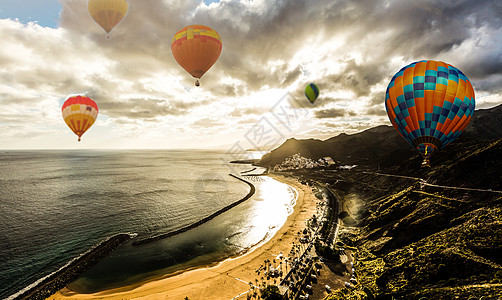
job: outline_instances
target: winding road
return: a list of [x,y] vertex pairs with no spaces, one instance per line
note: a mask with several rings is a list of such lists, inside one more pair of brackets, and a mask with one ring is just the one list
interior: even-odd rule
[[459,187],[447,186],[439,185],[428,183],[425,179],[421,178],[407,176],[391,174],[380,173],[374,172],[362,171],[362,173],[382,176],[395,177],[409,179],[421,181],[420,182],[421,185],[435,187],[447,189],[464,190],[470,191],[487,192],[499,193],[502,194],[502,191],[500,191],[489,189],[479,189],[473,188]]

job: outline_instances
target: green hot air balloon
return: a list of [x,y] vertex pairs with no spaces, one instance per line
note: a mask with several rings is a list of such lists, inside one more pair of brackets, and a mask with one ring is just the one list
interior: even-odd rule
[[307,85],[305,89],[305,94],[308,100],[313,104],[318,97],[319,95],[319,88],[316,84],[312,83],[311,83]]

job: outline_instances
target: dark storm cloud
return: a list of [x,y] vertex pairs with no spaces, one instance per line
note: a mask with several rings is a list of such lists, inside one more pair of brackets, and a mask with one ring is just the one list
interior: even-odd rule
[[298,66],[292,70],[285,73],[285,77],[281,85],[288,86],[298,79],[302,73],[301,70],[301,66]]
[[374,116],[387,116],[387,113],[385,108],[383,104],[379,105],[373,106],[365,110],[365,114],[367,115]]
[[125,117],[134,120],[132,119],[154,120],[155,117],[168,116],[178,116],[188,114],[192,108],[199,106],[208,104],[207,101],[188,102],[173,100],[167,100],[148,98],[139,98],[117,99],[107,93],[93,91],[91,90],[85,94],[94,99],[98,105],[101,111],[111,117],[117,117],[115,118]]
[[320,129],[314,129],[314,130],[319,130],[321,135],[322,134],[328,137],[333,137],[334,132],[338,133],[342,133],[351,134],[367,129],[370,127],[375,126],[375,124],[373,124],[369,121],[348,121],[344,122],[340,122],[332,123],[324,122],[319,125],[321,125]]
[[[446,62],[454,65],[473,78],[484,77],[491,74],[502,72],[500,29],[502,26],[502,12],[500,7],[496,6],[492,0],[479,1],[394,1],[384,10],[375,10],[369,22],[359,28],[370,33],[392,28],[394,34],[388,39],[381,43],[389,57],[402,56],[411,61],[425,59],[435,59],[439,56],[447,57],[469,39],[477,41],[473,47],[466,47],[463,55]],[[494,31],[495,36],[489,38],[499,39],[497,43],[490,46],[486,38],[482,36],[483,31]]]
[[326,109],[315,111],[315,117],[320,119],[331,118],[335,118],[349,116],[354,116],[358,115],[355,112],[345,109],[329,108],[331,109]]
[[338,89],[347,89],[353,92],[357,97],[366,96],[370,94],[372,86],[380,82],[385,78],[388,77],[389,72],[381,62],[366,63],[362,64],[357,64],[353,58],[345,63],[347,63],[341,72],[332,74],[328,76],[319,79],[318,84],[320,86],[330,87],[335,90]]
[[[250,95],[266,87],[293,90],[292,94],[304,105],[312,107],[303,94],[306,82],[301,81],[306,77],[319,85],[322,94],[314,106],[316,118],[332,118],[354,115],[353,111],[325,107],[340,100],[335,98],[339,90],[351,91],[358,98],[370,99],[361,109],[370,115],[381,117],[386,84],[402,65],[423,59],[441,59],[461,69],[471,80],[477,92],[497,93],[502,89],[502,6],[494,0],[464,1],[363,0],[356,1],[336,0],[318,0],[223,1],[207,7],[201,1],[191,0],[162,1],[156,0],[129,1],[129,11],[124,21],[112,31],[111,38],[107,40],[103,31],[88,14],[86,0],[61,0],[60,29],[45,29],[37,25],[25,26],[18,23],[1,20],[0,35],[4,46],[0,50],[0,79],[4,85],[24,90],[47,90],[62,97],[72,93],[85,92],[97,101],[102,112],[112,117],[123,117],[151,120],[161,116],[176,116],[189,114],[191,108],[209,104],[226,97],[237,98]],[[181,90],[187,85],[193,86],[193,79],[177,63],[171,53],[171,40],[176,32],[189,24],[206,24],[217,30],[223,41],[223,50],[219,59],[201,81],[206,100],[196,102],[180,100],[178,91],[153,90],[148,82],[165,76],[167,83]],[[308,73],[309,64],[324,66],[318,73]],[[333,48],[330,40],[338,37],[341,44]],[[86,71],[91,64],[97,65],[97,71]],[[300,58],[298,53],[307,53]]]
[[[387,81],[399,68],[390,64],[393,57],[401,57],[409,63],[423,59],[436,59],[447,56],[468,40],[477,38],[479,28],[483,27],[494,30],[502,27],[500,8],[495,6],[493,1],[388,1],[371,1],[316,1],[315,6],[305,1],[269,1],[260,12],[250,11],[239,2],[230,2],[220,3],[220,8],[203,17],[201,12],[196,15],[220,28],[222,37],[233,37],[224,39],[224,51],[215,72],[242,79],[252,91],[266,85],[284,87],[296,80],[300,74],[300,68],[295,68],[289,73],[283,69],[278,72],[272,72],[267,60],[289,60],[300,48],[309,47],[315,50],[318,45],[308,45],[304,43],[310,36],[315,35],[328,38],[348,31],[350,35],[338,52],[328,54],[323,58],[329,65],[334,59],[344,64],[342,71],[318,75],[317,82],[331,90],[338,88],[352,90],[356,96],[369,96],[372,86]],[[490,51],[466,47],[465,55],[448,62],[460,68],[467,74],[482,78],[501,71],[500,48],[502,43],[493,44],[498,50]],[[348,54],[354,50],[361,51],[365,58],[358,62]],[[226,13],[222,14],[218,20],[215,16],[220,12],[228,9]],[[483,89],[494,89],[484,84]],[[235,20],[239,20],[238,26]]]
[[[353,1],[342,5],[341,13],[325,12],[332,18],[326,18],[324,24],[335,28],[351,30],[353,37],[345,46],[356,46],[358,42],[362,46],[367,43],[375,45],[360,64],[350,61],[343,71],[329,76],[326,80],[332,84],[349,87],[357,95],[366,95],[372,85],[392,76],[397,70],[390,69],[388,65],[390,59],[396,56],[403,57],[410,62],[423,59],[435,59],[439,56],[446,56],[460,46],[467,40],[481,38],[477,36],[481,27],[491,30],[502,28],[501,20],[502,12],[492,1],[389,1],[389,5],[385,5],[385,1]],[[454,61],[446,61],[462,69],[467,74],[471,74],[475,77],[481,77],[500,72],[502,68],[500,35],[499,29],[498,36],[499,42],[492,46],[479,49],[473,48],[467,48],[464,56]],[[393,31],[385,39],[371,41],[372,37],[377,37],[386,31]],[[357,22],[357,26],[343,25],[344,21],[350,24]]]
[[73,34],[69,36],[84,36],[98,45],[99,51],[110,59],[120,63],[115,67],[119,72],[120,76],[125,78],[129,77],[137,79],[143,77],[147,77],[158,71],[167,71],[185,75],[184,70],[178,66],[171,53],[171,40],[176,32],[193,21],[188,21],[193,10],[199,5],[200,1],[163,1],[153,0],[129,1],[129,10],[123,21],[111,31],[110,39],[106,40],[104,31],[92,20],[87,10],[87,1],[66,0],[63,4],[63,9],[61,13],[61,26]]
[[[484,91],[494,93],[502,93],[502,72],[501,72],[496,75],[485,77],[483,79],[475,81],[475,92]],[[502,99],[499,101],[502,102]]]
[[387,91],[382,90],[382,91],[374,93],[372,95],[368,103],[368,106],[384,105],[385,99],[385,92]]
[[[154,99],[128,99],[128,100],[115,103],[106,103],[103,108],[113,112],[110,116],[125,116],[131,118],[149,118],[161,116],[177,116],[189,113],[190,108],[202,105],[198,102],[190,103],[186,103],[179,101],[170,101]],[[110,106],[114,106],[112,110]]]
[[[281,72],[271,72],[268,63],[272,60],[292,57],[303,44],[302,37],[316,25],[305,22],[319,9],[305,1],[272,1],[255,9],[251,5],[236,1],[228,2],[221,2],[214,8],[199,7],[200,1],[162,1],[146,0],[139,3],[131,2],[129,12],[126,18],[112,33],[111,41],[104,39],[104,33],[88,16],[86,4],[81,1],[67,1],[63,8],[61,26],[72,32],[87,36],[104,49],[108,56],[126,63],[139,59],[143,55],[150,55],[158,61],[154,68],[168,68],[186,77],[185,71],[178,66],[171,53],[170,47],[171,39],[177,31],[189,24],[206,24],[217,30],[223,40],[223,51],[217,63],[211,70],[212,79],[228,77],[239,79],[251,90],[258,90],[265,84],[275,87],[285,86],[298,77],[299,69],[293,69],[285,74]],[[242,90],[225,89],[228,95],[242,95]]]
[[[323,59],[328,64],[336,59],[345,65],[341,71],[319,75],[317,82],[336,88],[347,88],[359,96],[369,95],[372,86],[392,76],[397,70],[389,65],[389,59],[398,56],[410,62],[422,59],[434,59],[453,50],[467,40],[475,37],[477,28],[501,28],[501,9],[493,0],[471,1],[414,1],[410,0],[380,1],[371,0],[349,1],[320,0],[315,2],[301,1],[272,0],[259,3],[235,1],[223,1],[209,7],[202,5],[200,1],[168,1],[144,0],[139,3],[131,0],[128,16],[112,33],[112,41],[104,39],[104,32],[88,17],[86,1],[66,0],[63,4],[61,26],[70,31],[84,35],[95,41],[108,56],[132,66],[145,61],[141,58],[148,54],[152,71],[165,69],[189,78],[183,69],[177,65],[170,51],[171,39],[178,30],[189,24],[206,24],[217,30],[223,41],[223,51],[218,61],[204,78],[209,85],[228,77],[240,80],[246,87],[237,88],[227,84],[213,93],[218,96],[238,97],[250,92],[259,90],[265,85],[282,88],[287,87],[302,75],[300,66],[288,67],[287,62],[302,48],[309,47],[314,50],[323,44],[306,44],[310,37],[329,38],[338,34],[349,33],[344,45],[336,53],[327,53]],[[481,52],[472,49],[463,58],[448,62],[460,68],[466,73],[481,79],[487,75],[502,71],[501,51]],[[358,62],[348,55],[352,51],[362,51],[364,59]],[[273,70],[270,64],[275,61],[285,61],[284,65]],[[121,70],[124,77],[129,72],[138,72],[136,67]]]
[[374,116],[386,116],[387,114],[385,107],[385,93],[386,92],[383,91],[372,94],[372,95],[366,106],[365,114],[367,115]]

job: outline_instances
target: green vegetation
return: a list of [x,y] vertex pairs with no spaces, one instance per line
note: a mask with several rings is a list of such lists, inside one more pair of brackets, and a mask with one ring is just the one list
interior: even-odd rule
[[[344,288],[333,293],[327,299],[418,299],[422,297],[429,299],[453,299],[458,296],[462,299],[485,297],[485,299],[497,299],[502,296],[502,202],[501,194],[453,190],[447,190],[431,187],[420,189],[420,185],[410,179],[399,179],[377,175],[347,172],[346,176],[360,183],[358,187],[350,189],[344,196],[348,197],[355,194],[368,200],[360,213],[359,227],[342,233],[341,240],[357,248],[355,266],[358,276],[359,284],[353,289]],[[375,192],[374,186],[387,189],[387,194]]]
[[281,293],[280,295],[279,288],[275,285],[268,285],[268,286],[261,290],[261,297],[262,299],[271,300],[281,300],[282,298]]
[[331,260],[336,263],[340,263],[340,259],[339,255],[340,255],[339,251],[336,250],[328,246],[322,245],[320,241],[316,241],[314,245],[315,247],[316,253],[320,256],[327,259]]
[[272,166],[288,155],[301,152],[302,156],[314,159],[330,155],[342,164],[357,165],[353,170],[334,169],[293,171],[304,182],[315,182],[328,187],[335,192],[341,203],[337,210],[337,216],[330,211],[321,221],[321,242],[316,243],[316,251],[324,257],[333,257],[337,254],[323,245],[338,217],[342,222],[336,243],[353,252],[354,259],[355,286],[334,291],[326,299],[502,299],[502,192],[502,149],[500,126],[493,130],[491,124],[499,124],[502,106],[495,109],[477,112],[482,116],[473,120],[462,136],[440,151],[436,151],[431,158],[432,168],[419,168],[423,158],[397,136],[392,127],[379,126],[354,135],[340,135],[324,141],[290,139],[281,146],[263,157],[259,164]]
[[323,200],[323,195],[322,191],[320,191],[316,190],[314,193],[314,194],[316,197],[317,198],[320,200]]

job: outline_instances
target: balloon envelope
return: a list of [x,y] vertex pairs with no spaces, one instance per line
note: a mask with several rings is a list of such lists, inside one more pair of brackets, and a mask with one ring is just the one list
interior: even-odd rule
[[311,83],[307,85],[305,89],[305,94],[308,100],[312,103],[318,98],[319,94],[319,89],[317,85],[313,83]]
[[218,33],[210,27],[202,25],[191,25],[182,29],[176,33],[172,40],[171,49],[175,60],[190,74],[199,80],[212,66],[217,60],[222,50],[222,41]]
[[419,151],[424,158],[424,164],[428,164],[428,159],[433,152],[442,148],[457,138],[466,127],[470,121],[475,108],[475,99],[474,90],[469,80],[460,70],[449,64],[443,62],[430,60],[423,60],[406,66],[394,75],[387,88],[385,101],[385,105],[389,119],[394,127],[405,140]]
[[99,25],[104,29],[108,35],[116,25],[122,21],[126,14],[128,9],[128,4],[127,0],[89,0],[88,5],[88,10],[91,16],[95,21]]
[[80,141],[81,137],[92,125],[95,121],[97,117],[98,113],[98,106],[91,98],[83,96],[74,96],[67,99],[64,103],[62,107],[62,115],[64,120],[69,127],[78,137],[78,141]]

